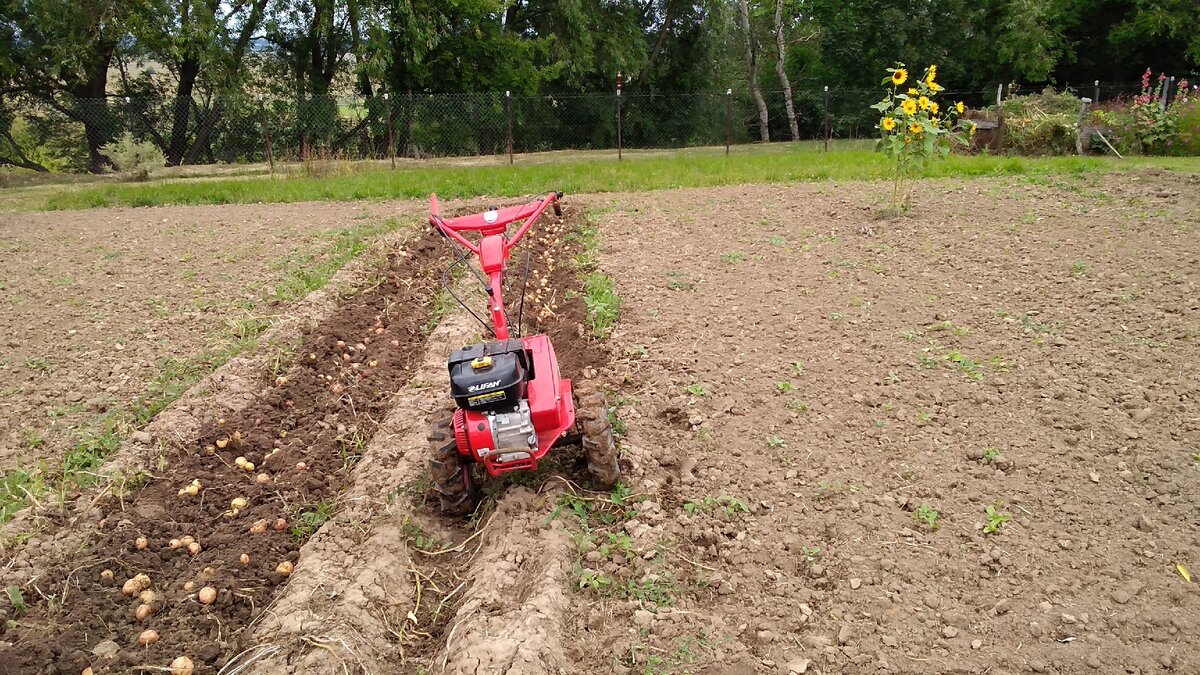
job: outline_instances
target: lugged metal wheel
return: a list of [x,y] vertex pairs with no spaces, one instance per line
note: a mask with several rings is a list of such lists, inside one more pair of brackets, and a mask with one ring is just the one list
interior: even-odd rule
[[439,418],[432,426],[428,436],[430,451],[429,465],[431,478],[439,498],[440,508],[444,514],[452,516],[463,516],[472,512],[475,505],[476,488],[469,463],[463,462],[458,453],[458,448],[453,429],[453,415]]
[[587,384],[581,384],[576,394],[576,417],[581,436],[581,444],[587,458],[588,470],[595,484],[602,489],[610,489],[621,479],[621,471],[618,459],[618,452],[614,439],[605,396],[601,390]]

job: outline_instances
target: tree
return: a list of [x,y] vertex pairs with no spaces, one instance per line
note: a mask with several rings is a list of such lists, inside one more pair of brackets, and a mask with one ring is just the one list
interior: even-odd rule
[[751,17],[748,0],[738,0],[738,13],[745,53],[747,77],[748,84],[755,101],[758,113],[760,137],[763,142],[769,142],[769,117],[767,107],[757,80],[757,65],[758,51],[757,42],[752,30]]
[[108,74],[114,58],[128,34],[127,23],[130,16],[148,9],[139,0],[14,0],[0,7],[0,24],[9,39],[8,61],[13,74],[8,93],[24,95],[37,100],[83,125],[87,141],[90,170],[100,172],[109,162],[99,149],[112,139],[121,125],[107,103]]

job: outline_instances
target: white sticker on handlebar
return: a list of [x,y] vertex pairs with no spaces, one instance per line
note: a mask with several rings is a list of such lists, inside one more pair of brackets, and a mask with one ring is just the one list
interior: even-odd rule
[[483,215],[484,221],[490,224],[495,223],[498,219],[498,212],[495,210],[487,210]]

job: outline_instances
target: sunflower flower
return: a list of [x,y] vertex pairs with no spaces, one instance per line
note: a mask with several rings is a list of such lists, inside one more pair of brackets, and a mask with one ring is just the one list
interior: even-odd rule
[[902,68],[897,68],[892,73],[892,81],[894,86],[899,86],[905,83],[908,78],[908,73],[906,69]]
[[931,86],[933,85],[936,78],[937,70],[937,65],[930,65],[926,77],[926,83]]
[[919,91],[915,88],[909,88],[906,93],[909,97],[916,97],[919,95]]
[[928,109],[930,105],[930,101],[928,97],[924,96],[920,96],[917,102],[920,109],[924,110]]
[[938,114],[939,109],[939,105],[935,102],[929,102],[928,107],[929,110],[932,115]]
[[915,115],[917,107],[917,103],[911,99],[906,99],[901,103],[901,107],[904,113],[908,115]]
[[964,102],[960,101],[956,103],[955,108],[958,114],[963,114],[965,110]]
[[896,125],[896,120],[891,117],[885,117],[881,122],[881,126],[883,130],[889,132],[893,131]]

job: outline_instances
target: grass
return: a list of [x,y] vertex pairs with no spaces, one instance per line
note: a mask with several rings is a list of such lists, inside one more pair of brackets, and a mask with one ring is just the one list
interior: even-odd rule
[[[514,197],[543,192],[551,187],[569,193],[636,191],[758,183],[782,183],[803,181],[887,179],[891,173],[886,159],[862,142],[842,142],[830,153],[822,153],[818,142],[739,146],[726,158],[722,148],[697,148],[668,152],[629,153],[623,162],[604,155],[558,155],[555,162],[529,159],[514,166],[496,165],[464,166],[433,162],[391,172],[366,163],[354,165],[350,175],[281,178],[241,177],[194,180],[32,188],[6,197],[0,207],[9,210],[48,210],[124,206],[152,206],[172,204],[216,204],[376,199],[423,198],[435,190],[442,198],[463,198],[479,196]],[[952,155],[942,162],[931,164],[927,177],[973,177],[1007,175],[1076,175],[1150,165],[1188,172],[1200,172],[1200,158],[1162,158],[1050,157],[1032,158],[983,155],[971,156]]]

